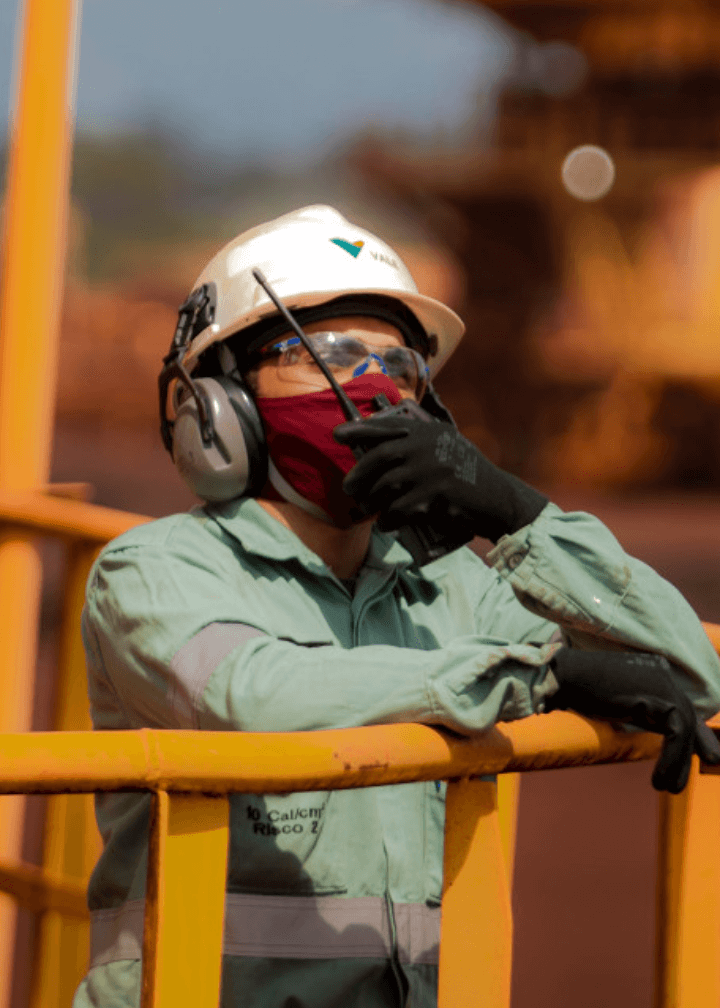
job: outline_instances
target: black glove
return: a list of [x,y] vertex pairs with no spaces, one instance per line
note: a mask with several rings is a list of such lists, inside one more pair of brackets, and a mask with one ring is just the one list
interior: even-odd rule
[[380,514],[379,525],[384,531],[394,530],[422,519],[437,527],[445,523],[463,523],[475,534],[496,542],[505,534],[511,534],[534,520],[547,504],[547,498],[492,463],[452,425],[435,421],[428,422],[411,415],[383,417],[378,414],[359,422],[346,423],[335,428],[334,437],[340,443],[366,452],[343,482],[343,490],[354,499],[367,515]]
[[672,678],[668,661],[664,658],[653,654],[633,652],[583,651],[566,647],[558,651],[550,664],[560,685],[558,692],[546,700],[544,710],[571,709],[588,717],[618,721],[664,735],[665,741],[652,775],[652,784],[655,789],[676,794],[683,790],[688,780],[692,756],[695,752],[705,763],[720,764],[720,746],[714,734],[697,714],[690,700]]

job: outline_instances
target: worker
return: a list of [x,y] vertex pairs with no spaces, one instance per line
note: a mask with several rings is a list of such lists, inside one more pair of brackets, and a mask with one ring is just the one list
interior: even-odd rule
[[[608,529],[588,513],[565,513],[533,488],[495,466],[458,432],[431,383],[462,337],[463,323],[447,306],[420,294],[396,251],[328,206],[311,205],[241,234],[210,261],[183,307],[160,381],[163,438],[185,480],[204,502],[190,511],[137,527],[106,546],[91,573],[83,622],[94,728],[287,732],[416,721],[472,737],[496,724],[563,707],[665,735],[652,783],[675,793],[686,783],[693,753],[717,763],[720,749],[703,722],[720,708],[720,664],[694,612],[675,589],[644,564],[626,555]],[[326,792],[231,796],[222,1008],[431,1008],[436,1005],[445,785],[429,782]],[[125,1008],[139,1004],[144,897],[151,795],[134,792],[97,795],[97,816],[105,847],[91,880],[92,960],[75,998],[74,1008]],[[495,543],[485,563],[464,544],[475,534]]]

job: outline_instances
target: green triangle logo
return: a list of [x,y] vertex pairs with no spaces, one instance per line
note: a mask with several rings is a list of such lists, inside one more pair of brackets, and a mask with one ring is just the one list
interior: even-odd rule
[[334,238],[329,240],[347,252],[355,258],[358,256],[365,243],[361,240],[351,243],[341,238]]

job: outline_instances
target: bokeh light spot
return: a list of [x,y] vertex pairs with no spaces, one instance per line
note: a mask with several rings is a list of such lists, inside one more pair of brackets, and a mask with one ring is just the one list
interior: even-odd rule
[[571,195],[580,200],[591,201],[598,200],[608,193],[615,181],[615,167],[613,159],[604,149],[594,145],[583,145],[572,150],[564,160],[561,171],[561,176],[564,187]]

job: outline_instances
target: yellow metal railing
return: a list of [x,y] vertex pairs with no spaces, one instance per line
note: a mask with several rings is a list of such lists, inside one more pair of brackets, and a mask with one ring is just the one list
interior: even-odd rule
[[[291,734],[259,734],[149,730],[109,732],[42,732],[1,735],[0,793],[48,793],[137,788],[155,792],[147,891],[143,976],[143,1007],[164,1008],[186,1003],[201,1008],[215,1008],[218,1004],[228,829],[228,792],[265,793],[345,788],[448,778],[439,1005],[443,1008],[508,1008],[510,989],[511,947],[510,891],[495,784],[475,779],[475,775],[654,758],[660,747],[658,735],[615,733],[609,726],[560,712],[499,726],[475,740],[460,740],[425,726],[410,724]],[[664,800],[660,903],[658,1004],[680,1008],[716,1008],[720,958],[720,927],[708,927],[708,918],[720,924],[720,880],[715,837],[720,818],[720,775],[700,774],[695,766],[687,794]],[[0,882],[22,903],[75,921],[81,916],[81,881],[0,865]],[[38,992],[38,1005],[55,1004],[58,972],[49,980]],[[43,953],[60,966],[57,954]]]

